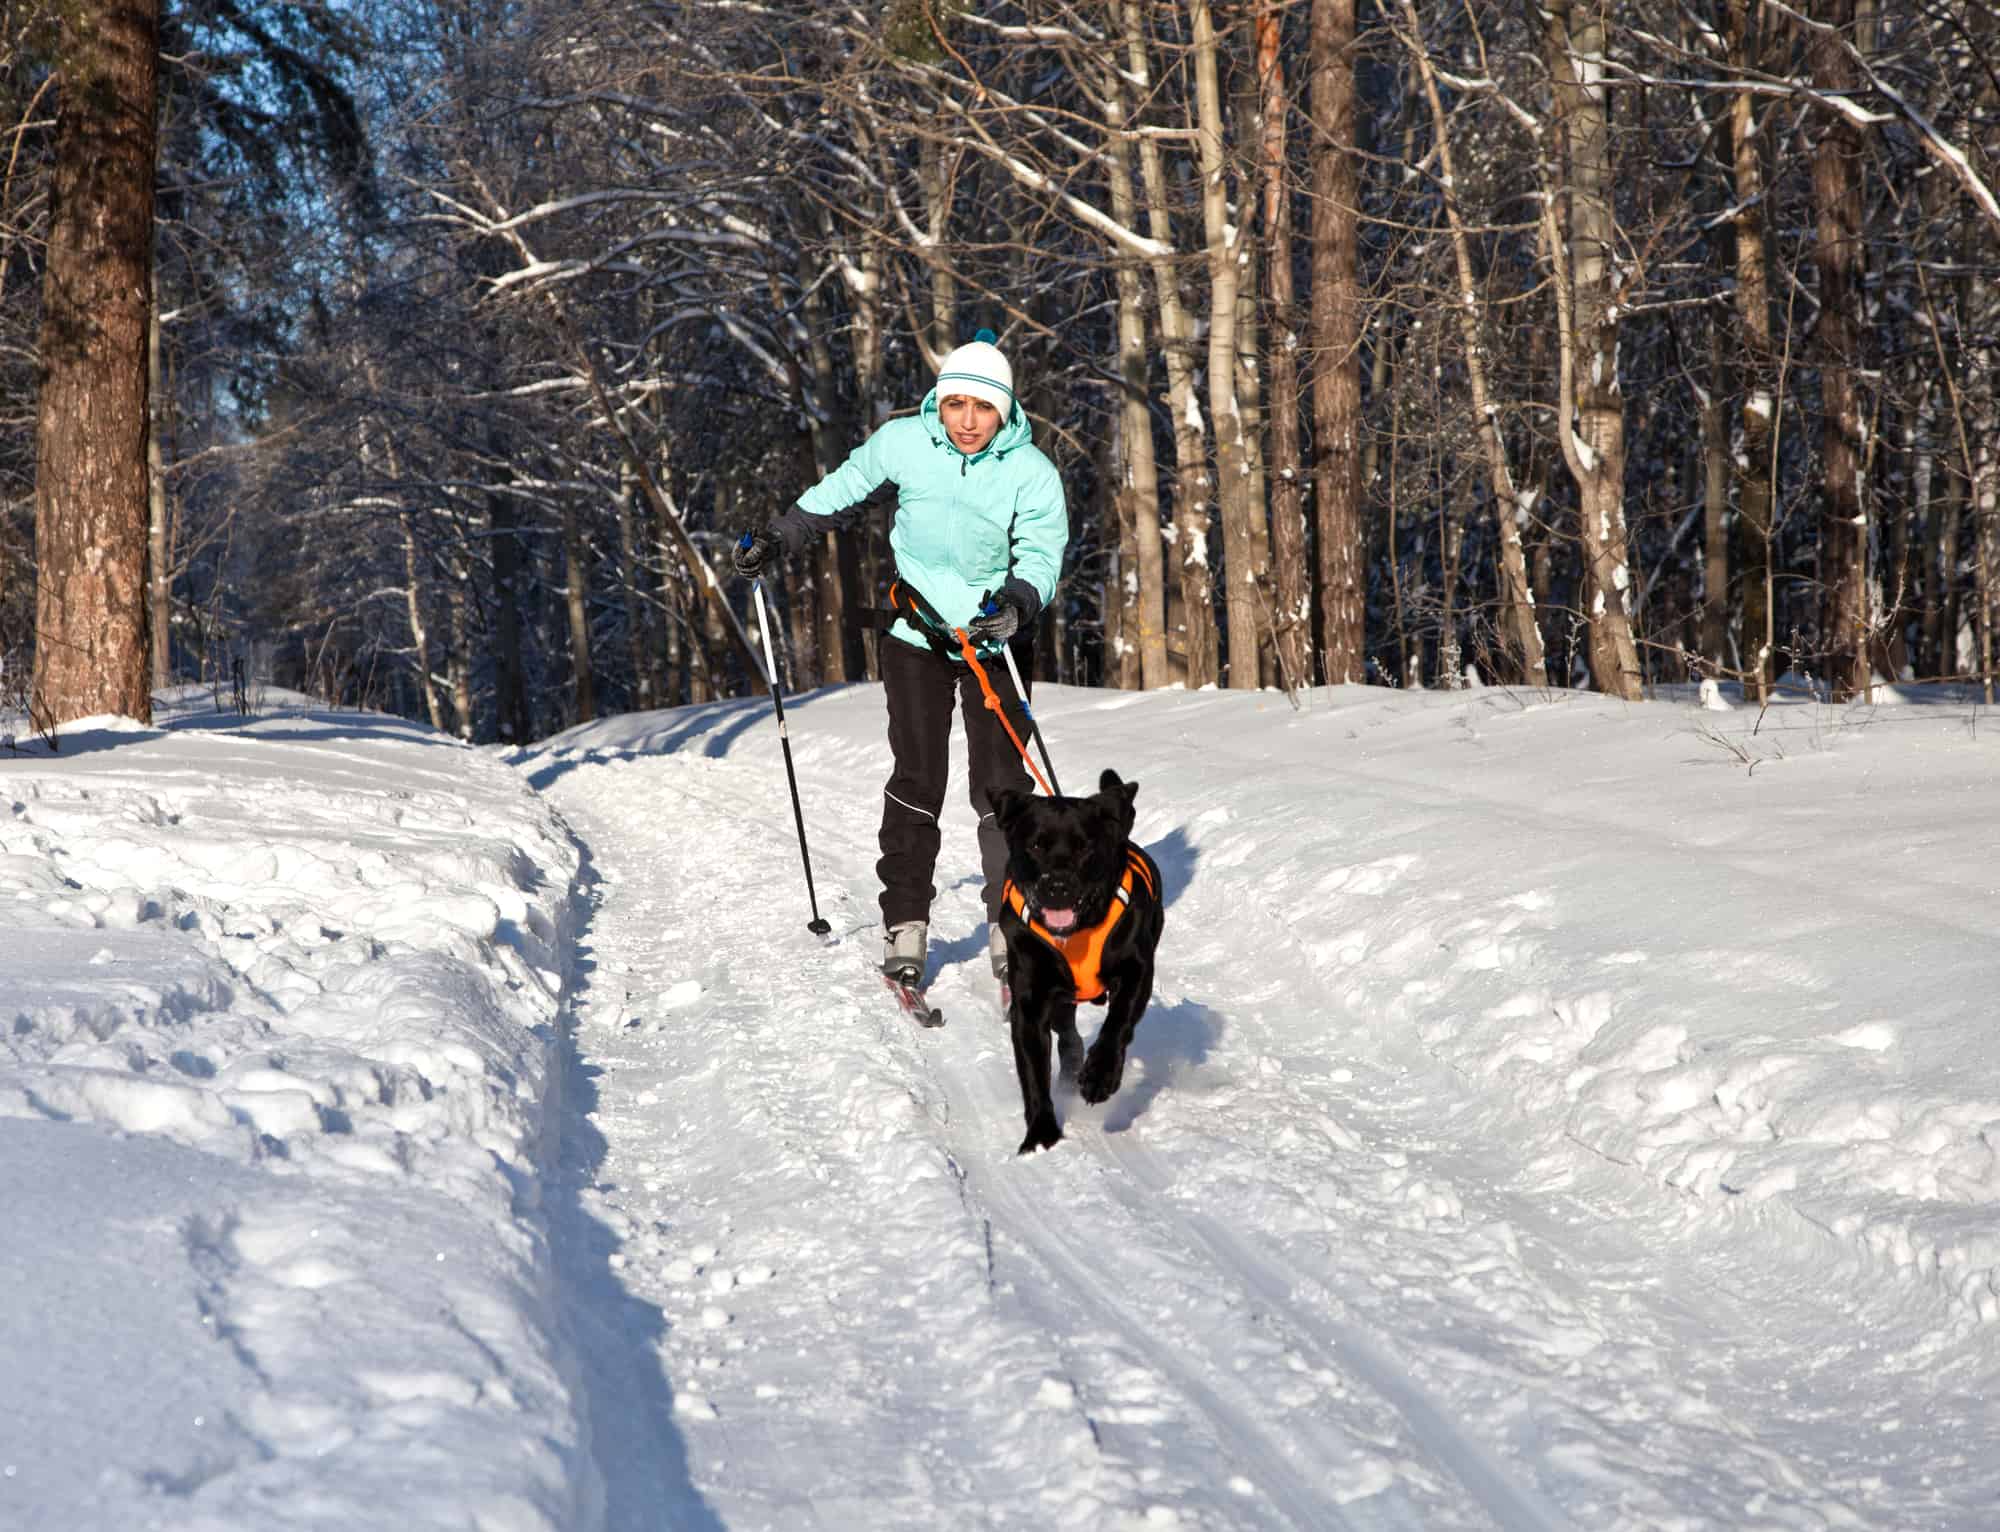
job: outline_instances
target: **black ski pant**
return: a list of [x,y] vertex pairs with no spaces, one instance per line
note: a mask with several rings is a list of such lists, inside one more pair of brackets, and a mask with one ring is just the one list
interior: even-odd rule
[[[1022,759],[995,713],[987,707],[976,676],[965,663],[885,634],[879,646],[893,767],[885,792],[877,869],[882,885],[880,901],[885,927],[915,920],[927,921],[936,892],[933,877],[940,841],[939,817],[946,792],[954,700],[962,712],[967,742],[970,798],[975,814],[988,918],[997,918],[1007,859],[1005,840],[994,820],[989,795],[998,790],[1031,791],[1031,781]],[[981,660],[1024,742],[1028,736],[1003,659]],[[1032,639],[1011,646],[1025,686],[1032,692]]]

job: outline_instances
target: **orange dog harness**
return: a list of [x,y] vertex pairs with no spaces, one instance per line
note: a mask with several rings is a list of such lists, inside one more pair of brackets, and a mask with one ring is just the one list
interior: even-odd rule
[[1153,875],[1140,852],[1128,846],[1126,868],[1105,919],[1093,927],[1059,936],[1027,913],[1025,897],[1010,878],[1003,887],[1003,899],[1035,935],[1056,950],[1069,966],[1078,1002],[1102,1003],[1108,995],[1098,973],[1106,943],[1129,906],[1136,880],[1144,885],[1148,897],[1158,898]]

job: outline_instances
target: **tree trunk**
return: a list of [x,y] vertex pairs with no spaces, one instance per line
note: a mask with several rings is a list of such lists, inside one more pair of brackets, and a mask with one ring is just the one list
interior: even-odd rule
[[[1230,222],[1215,29],[1209,0],[1190,0],[1196,88],[1198,157],[1202,179],[1202,208],[1210,288],[1207,369],[1210,414],[1215,438],[1215,502],[1221,515],[1226,569],[1225,602],[1229,658],[1227,684],[1234,689],[1256,689],[1259,683],[1257,660],[1256,563],[1251,529],[1245,431],[1235,379],[1239,258],[1235,228]],[[1193,674],[1191,662],[1190,687],[1204,683]]]
[[1976,615],[1977,662],[1984,700],[1990,704],[1995,700],[1996,623],[2000,623],[2000,588],[1996,588],[1996,575],[2000,575],[2000,442],[1996,442],[1997,417],[1989,371],[1995,362],[1991,344],[1981,345],[1977,354],[1989,372],[1977,409],[1981,429],[1975,454],[1971,496],[1977,580]]
[[[846,618],[858,583],[858,561],[850,541],[830,532],[816,540],[815,563],[818,593],[820,667],[822,682],[834,684],[860,679],[864,668],[857,637],[850,629]],[[838,393],[823,304],[801,253],[799,279],[806,295],[802,303],[813,382],[811,420],[817,466],[821,476],[838,466],[852,445],[836,404]]]
[[1711,332],[1713,362],[1710,388],[1698,401],[1703,479],[1703,594],[1698,641],[1701,656],[1712,670],[1726,666],[1729,605],[1728,502],[1731,473],[1724,362],[1718,325]]
[[[1765,227],[1764,171],[1754,97],[1743,91],[1733,96],[1729,117],[1735,210],[1733,221],[1737,311],[1743,335],[1740,371],[1744,380],[1740,444],[1735,454],[1738,519],[1735,540],[1736,582],[1741,594],[1740,666],[1747,700],[1760,705],[1770,697],[1775,642],[1771,563],[1774,526],[1771,442],[1776,423],[1776,354],[1771,321]],[[1730,0],[1727,45],[1731,72],[1741,77],[1761,59],[1751,0]]]
[[1546,234],[1557,273],[1557,300],[1563,344],[1557,430],[1577,488],[1592,678],[1600,692],[1634,701],[1642,697],[1642,676],[1629,613],[1630,578],[1623,496],[1626,459],[1622,392],[1619,380],[1620,276],[1614,261],[1614,167],[1609,154],[1609,104],[1600,73],[1607,44],[1602,11],[1565,0],[1548,0],[1543,8],[1547,63],[1553,80],[1563,177],[1560,215],[1554,195],[1544,200]]
[[[505,743],[520,746],[534,739],[533,717],[528,700],[521,632],[521,619],[527,584],[517,516],[510,495],[496,488],[486,493],[493,572],[496,650],[493,655],[497,739]],[[492,444],[493,472],[498,473],[508,457],[497,438]]]
[[152,687],[161,690],[172,683],[171,652],[172,532],[163,443],[165,413],[170,404],[162,384],[161,336],[156,292],[149,298],[147,333],[148,427],[147,441],[148,497],[148,591]]
[[617,506],[622,597],[633,681],[633,708],[641,712],[660,706],[661,691],[657,645],[651,620],[651,585],[642,555],[636,510],[636,487],[628,466],[621,465],[621,483]]
[[[1130,561],[1121,558],[1119,598],[1125,615],[1120,634],[1137,669],[1137,685],[1152,691],[1168,684],[1163,540],[1161,535],[1158,472],[1149,403],[1150,357],[1147,349],[1141,273],[1133,259],[1115,250],[1108,252],[1115,261],[1120,390],[1117,473],[1121,529],[1128,529],[1132,540]],[[1112,141],[1105,159],[1113,217],[1124,227],[1136,226],[1130,145],[1120,136]],[[1108,116],[1114,126],[1123,128],[1129,119],[1121,79],[1115,64],[1106,70]]]
[[[1214,683],[1219,669],[1208,546],[1210,520],[1207,499],[1201,492],[1207,477],[1202,421],[1194,384],[1191,328],[1180,300],[1176,265],[1170,256],[1159,256],[1152,263],[1168,377],[1176,454],[1174,549],[1180,573],[1177,581],[1182,647],[1181,677],[1190,689]],[[1139,142],[1148,213],[1148,234],[1162,249],[1173,249],[1173,233],[1164,165],[1157,140],[1149,136]],[[1137,99],[1144,100],[1151,90],[1150,57],[1144,34],[1140,0],[1123,0],[1122,16],[1128,53],[1128,75]]]
[[1459,211],[1449,127],[1412,0],[1402,0],[1409,49],[1419,72],[1433,126],[1442,177],[1444,207],[1460,289],[1455,305],[1474,423],[1489,476],[1500,554],[1501,639],[1525,685],[1547,687],[1543,641],[1537,623],[1520,530],[1529,504],[1517,490],[1498,420],[1499,410],[1489,396],[1486,343],[1482,333],[1469,239]]
[[1329,684],[1358,683],[1365,679],[1365,535],[1362,518],[1360,352],[1361,309],[1358,270],[1358,182],[1355,170],[1355,0],[1312,0],[1309,53],[1312,117],[1312,312],[1314,445],[1319,574],[1322,599],[1320,647],[1325,676]]
[[[926,134],[920,140],[920,183],[925,203],[928,235],[934,250],[944,245],[949,237],[951,200],[961,150],[946,146],[936,135]],[[956,345],[956,282],[946,262],[939,260],[929,264],[931,312],[930,343],[936,355],[929,359],[932,367]]]
[[474,701],[471,677],[470,651],[469,574],[464,554],[453,553],[449,599],[450,635],[451,644],[448,663],[454,713],[454,733],[468,743],[474,738]]
[[[405,579],[405,607],[414,656],[414,666],[428,719],[434,729],[445,731],[442,705],[432,667],[429,632],[424,615],[421,557],[414,516],[402,502],[403,486],[402,462],[394,434],[384,430],[380,435],[383,466],[398,503],[398,530],[402,542]],[[364,426],[358,446],[363,465],[373,471],[372,433]],[[369,390],[379,400],[384,395],[377,368],[370,362],[363,369]]]
[[31,713],[33,725],[46,733],[75,718],[110,713],[151,722],[147,573],[148,535],[148,330],[151,311],[157,72],[158,0],[110,0],[103,5],[66,11],[60,42],[63,84],[54,137],[36,444],[37,623]]
[[[1244,480],[1248,544],[1253,570],[1249,604],[1257,641],[1257,686],[1278,687],[1271,607],[1271,543],[1268,509],[1270,503],[1265,448],[1266,424],[1263,379],[1265,342],[1260,295],[1264,253],[1261,243],[1247,233],[1256,222],[1257,174],[1253,165],[1237,182],[1247,232],[1238,237],[1238,288],[1235,355],[1235,385],[1244,446]],[[1243,94],[1239,115],[1239,139],[1252,145],[1261,141],[1260,100],[1254,91]]]
[[[1966,338],[1959,371],[1964,380],[1964,426],[1974,445],[1966,454],[1967,498],[1972,515],[1973,562],[1977,589],[1963,598],[1973,601],[1973,630],[1983,698],[1990,706],[1996,698],[1996,624],[2000,624],[2000,493],[2000,344],[1996,344],[1996,326],[2000,326],[2000,288],[1991,271],[1991,235],[1968,219],[1959,253],[1966,275],[1962,280]],[[1976,73],[1975,111],[1988,130],[1974,137],[1970,149],[1973,165],[1989,185],[2000,170],[2000,140],[1990,126],[2000,117],[2000,83],[1989,69]],[[2000,37],[2000,20],[1985,6],[1967,11],[1966,26],[1978,57],[1991,60]],[[1955,628],[1951,640],[1955,651],[1959,642]]]
[[665,681],[661,695],[663,707],[694,701],[694,673],[689,657],[691,651],[679,589],[680,577],[674,556],[669,552],[663,558],[660,586],[663,610]]
[[575,723],[590,722],[597,716],[588,609],[588,592],[585,542],[574,504],[565,496],[562,510],[565,559],[565,593],[573,676]]
[[[887,418],[888,411],[881,392],[884,361],[884,329],[882,317],[882,251],[878,241],[864,238],[860,249],[840,267],[850,295],[851,327],[858,418],[857,437],[865,437]],[[885,518],[870,516],[845,539],[845,548],[855,566],[853,590],[857,605],[872,606],[884,599],[889,580],[882,574],[893,558],[886,545]],[[875,631],[862,628],[853,634],[850,649],[858,659],[857,675],[879,682],[880,674]]]
[[[1138,570],[1138,496],[1128,488],[1128,476],[1122,467],[1126,459],[1126,420],[1123,409],[1113,417],[1098,454],[1098,474],[1104,487],[1104,544],[1113,551],[1104,574],[1104,684],[1132,693],[1146,684],[1142,646],[1142,630],[1140,574]],[[1157,539],[1161,528],[1157,507],[1151,522]],[[1153,638],[1167,638],[1156,626]],[[1162,664],[1167,659],[1162,641]]]
[[1283,68],[1281,11],[1267,0],[1257,14],[1258,61],[1263,90],[1261,156],[1264,179],[1264,217],[1268,249],[1265,268],[1269,306],[1268,341],[1272,567],[1271,602],[1275,657],[1281,686],[1294,693],[1312,685],[1312,618],[1308,572],[1298,367],[1299,323],[1293,274],[1291,194],[1286,183],[1288,106]]
[[[1871,498],[1864,481],[1864,408],[1856,376],[1861,365],[1862,199],[1860,185],[1862,147],[1859,131],[1843,113],[1827,112],[1811,165],[1816,221],[1815,261],[1819,277],[1820,316],[1815,331],[1820,373],[1823,418],[1822,487],[1819,550],[1823,606],[1822,637],[1833,700],[1843,702],[1869,689],[1871,670],[1867,639],[1866,568]],[[1813,80],[1820,90],[1842,96],[1858,87],[1858,76],[1839,36],[1815,27],[1809,34],[1808,53]],[[1854,0],[1827,0],[1822,15],[1830,26],[1844,30],[1853,21]]]
[[434,729],[444,733],[445,725],[441,703],[432,669],[429,631],[424,619],[421,580],[421,562],[413,517],[408,510],[398,512],[399,529],[403,544],[406,585],[406,613],[411,632],[417,676],[428,719]]

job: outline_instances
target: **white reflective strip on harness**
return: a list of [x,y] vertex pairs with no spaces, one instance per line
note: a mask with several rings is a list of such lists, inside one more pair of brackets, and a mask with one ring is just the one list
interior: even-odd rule
[[935,822],[937,818],[936,812],[927,811],[900,798],[885,788],[885,796],[914,813],[931,819]]

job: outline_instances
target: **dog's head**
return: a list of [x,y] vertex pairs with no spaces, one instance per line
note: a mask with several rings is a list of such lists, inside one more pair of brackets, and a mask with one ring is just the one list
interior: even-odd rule
[[1125,868],[1125,848],[1135,821],[1133,802],[1138,784],[1122,782],[1114,771],[1105,770],[1097,793],[1087,798],[1041,797],[1006,790],[994,795],[992,808],[1009,847],[1008,875],[1047,928],[1056,935],[1093,926],[1104,919]]

